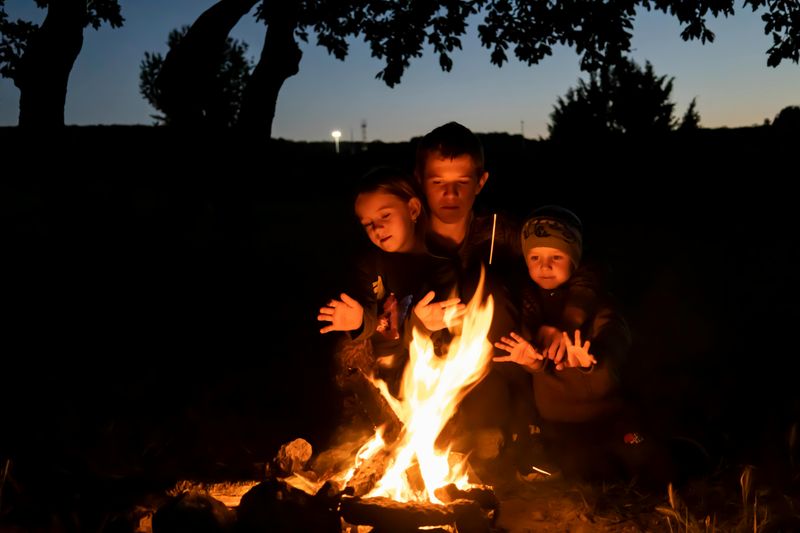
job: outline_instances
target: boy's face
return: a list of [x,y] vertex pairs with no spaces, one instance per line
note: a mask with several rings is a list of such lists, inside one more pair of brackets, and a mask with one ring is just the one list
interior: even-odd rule
[[567,254],[560,250],[548,247],[534,247],[529,250],[525,257],[529,272],[530,278],[543,289],[550,290],[557,288],[569,279],[572,273],[572,263]]
[[371,242],[381,249],[387,252],[407,252],[413,249],[415,242],[415,221],[421,210],[421,203],[419,199],[415,198],[405,201],[397,196],[384,192],[378,191],[358,194],[355,203],[355,213],[365,230]]
[[455,223],[466,219],[469,215],[477,195],[482,189],[488,178],[488,172],[478,173],[474,160],[470,155],[464,154],[453,158],[443,157],[439,152],[433,152],[428,155],[425,165],[422,180],[425,195],[431,212],[431,216],[445,223]]

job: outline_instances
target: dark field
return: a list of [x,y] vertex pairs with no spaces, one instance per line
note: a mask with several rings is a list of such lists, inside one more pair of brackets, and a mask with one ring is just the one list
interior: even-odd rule
[[[227,479],[250,476],[253,464],[271,459],[280,443],[302,436],[321,449],[337,425],[340,403],[331,379],[331,338],[318,335],[317,308],[339,290],[349,255],[366,242],[353,218],[347,189],[351,180],[376,164],[413,165],[413,144],[370,143],[365,150],[345,142],[337,156],[331,143],[252,142],[216,134],[179,135],[160,128],[68,128],[65,133],[43,138],[8,128],[0,130],[3,166],[0,193],[3,234],[3,342],[0,391],[0,459],[12,461],[17,488],[4,488],[5,503],[33,492],[54,506],[70,506],[58,498],[79,484],[111,499],[103,484],[133,479],[141,487],[165,486],[180,478]],[[636,343],[626,372],[631,394],[663,432],[701,441],[717,466],[757,465],[767,483],[790,492],[794,485],[796,448],[789,433],[798,416],[798,257],[795,189],[797,140],[762,128],[731,130],[710,130],[663,139],[556,146],[500,134],[483,135],[490,181],[478,200],[481,208],[521,217],[538,205],[557,203],[574,209],[584,221],[586,255],[608,266],[608,278],[632,325]]]

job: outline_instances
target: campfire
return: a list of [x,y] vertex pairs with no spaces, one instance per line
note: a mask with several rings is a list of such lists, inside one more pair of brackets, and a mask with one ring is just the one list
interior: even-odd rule
[[455,413],[460,401],[488,373],[492,347],[487,338],[493,311],[492,296],[482,302],[482,281],[459,324],[450,323],[454,336],[445,355],[436,356],[432,340],[415,329],[398,396],[392,396],[385,381],[368,378],[390,409],[393,421],[376,429],[375,434],[361,446],[351,464],[343,471],[320,477],[299,471],[283,479],[285,483],[313,495],[324,486],[337,488],[341,494],[340,514],[346,523],[379,526],[404,524],[408,527],[437,526],[470,522],[468,529],[475,529],[475,525],[496,519],[497,502],[490,488],[479,484],[470,476],[467,456],[451,451],[451,445],[437,442],[444,427]]
[[[440,531],[489,532],[498,519],[499,503],[492,488],[481,484],[469,466],[467,456],[453,451],[451,443],[444,442],[443,429],[455,413],[461,400],[489,371],[492,349],[487,337],[492,318],[493,302],[491,295],[483,302],[483,277],[476,293],[460,317],[444,316],[453,337],[446,354],[436,355],[432,340],[415,329],[398,394],[393,396],[385,382],[358,372],[358,395],[373,422],[377,420],[372,434],[361,434],[360,440],[324,451],[312,460],[312,446],[302,438],[283,444],[273,462],[266,464],[266,478],[259,483],[176,486],[176,498],[153,515],[153,532],[159,522],[164,532],[167,524],[188,524],[201,513],[201,520],[225,525],[235,520],[242,532],[311,530],[318,531],[417,531],[422,529]],[[236,518],[225,508],[237,507]]]

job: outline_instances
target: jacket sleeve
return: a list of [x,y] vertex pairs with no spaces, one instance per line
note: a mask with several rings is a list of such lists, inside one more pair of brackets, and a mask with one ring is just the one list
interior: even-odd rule
[[583,328],[587,321],[597,313],[599,302],[599,278],[595,272],[588,268],[581,266],[571,275],[566,294],[562,319],[563,330],[571,334],[574,330]]
[[549,374],[539,381],[543,390],[539,391],[537,398],[537,406],[542,402],[554,402],[558,405],[548,405],[544,408],[556,419],[567,421],[583,421],[593,419],[605,413],[617,411],[621,404],[619,369],[631,343],[630,333],[624,318],[611,307],[602,306],[598,313],[593,317],[588,325],[588,338],[591,342],[590,352],[596,357],[598,363],[588,369],[570,368],[560,371],[548,370]]
[[366,252],[355,259],[345,292],[363,306],[363,318],[361,328],[346,333],[355,342],[366,340],[375,332],[378,322],[378,300],[374,285],[379,282],[379,263],[377,254]]
[[631,333],[627,323],[623,317],[611,305],[603,305],[592,320],[588,334],[591,344],[590,351],[598,361],[597,367],[603,367],[615,380],[619,381],[619,371],[623,362],[629,351],[632,343]]

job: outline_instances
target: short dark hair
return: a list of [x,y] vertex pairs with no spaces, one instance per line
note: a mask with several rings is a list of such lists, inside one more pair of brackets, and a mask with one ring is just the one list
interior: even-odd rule
[[427,134],[418,142],[416,150],[416,161],[415,170],[418,180],[422,181],[425,165],[431,153],[437,153],[448,158],[454,158],[465,154],[471,156],[476,166],[477,173],[482,174],[484,170],[484,153],[481,141],[471,130],[456,122],[452,121],[436,128]]

